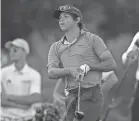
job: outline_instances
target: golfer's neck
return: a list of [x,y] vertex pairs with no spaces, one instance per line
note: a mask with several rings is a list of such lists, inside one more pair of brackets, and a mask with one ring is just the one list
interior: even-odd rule
[[80,34],[80,30],[79,27],[75,26],[75,27],[71,29],[66,32],[66,37],[68,42],[71,42],[78,38]]

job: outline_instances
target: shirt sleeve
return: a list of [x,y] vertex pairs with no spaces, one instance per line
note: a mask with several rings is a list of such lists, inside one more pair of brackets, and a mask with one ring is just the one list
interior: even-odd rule
[[58,55],[57,48],[56,50],[57,43],[53,43],[51,47],[50,48],[48,55],[48,62],[47,67],[49,68],[53,66],[53,65],[58,67],[60,63],[60,61]]
[[135,52],[137,48],[138,50],[138,48],[135,43],[138,41],[139,41],[139,31],[134,37],[130,45],[127,50],[122,56],[122,62],[125,63],[126,62],[128,53],[135,50]]
[[30,94],[37,93],[41,93],[41,75],[38,73],[34,74],[34,75],[31,85],[30,90]]
[[107,49],[108,51],[108,49],[104,42],[100,37],[96,35],[92,35],[91,40],[92,38],[93,44],[93,48],[97,56],[100,57],[102,53],[103,54]]

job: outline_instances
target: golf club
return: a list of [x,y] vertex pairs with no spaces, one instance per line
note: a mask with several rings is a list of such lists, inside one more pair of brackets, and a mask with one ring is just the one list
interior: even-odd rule
[[78,81],[78,98],[77,107],[77,111],[75,111],[75,118],[78,120],[82,120],[84,117],[84,112],[80,111],[80,101],[81,87],[81,82],[82,82],[84,77],[84,73],[81,73],[80,77]]

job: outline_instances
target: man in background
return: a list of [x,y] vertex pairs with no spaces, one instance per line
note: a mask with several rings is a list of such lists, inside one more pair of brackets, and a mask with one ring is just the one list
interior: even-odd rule
[[2,87],[1,94],[1,116],[2,120],[27,120],[32,118],[34,112],[33,105],[34,104],[41,102],[41,76],[39,72],[29,66],[26,61],[27,55],[28,55],[30,51],[28,43],[23,39],[19,38],[16,39],[12,41],[10,41],[5,44],[5,46],[9,51],[11,61],[14,63],[6,67],[2,68],[1,80]]
[[137,82],[134,88],[135,88],[135,94],[134,101],[132,107],[132,121],[138,121],[139,119],[139,114],[138,116],[139,108],[139,82],[138,84],[139,78],[139,57],[138,59],[139,55],[139,32],[136,32],[138,33],[134,36],[133,40],[130,45],[126,52],[123,54],[122,59],[123,63],[125,66],[126,67],[127,67],[131,64],[135,62],[137,59],[138,61],[138,68],[136,72],[136,81],[137,79],[136,83]]

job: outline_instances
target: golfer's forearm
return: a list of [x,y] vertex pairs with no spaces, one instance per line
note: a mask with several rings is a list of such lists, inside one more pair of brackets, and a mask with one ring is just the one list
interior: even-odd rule
[[64,76],[68,75],[70,71],[69,70],[68,68],[52,68],[48,70],[48,78],[51,79],[59,79],[63,77]]
[[90,70],[95,71],[99,71],[103,72],[114,71],[115,70],[117,66],[115,62],[116,61],[109,60],[105,60],[107,61],[104,61],[99,64],[92,65],[90,66]]

